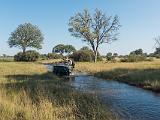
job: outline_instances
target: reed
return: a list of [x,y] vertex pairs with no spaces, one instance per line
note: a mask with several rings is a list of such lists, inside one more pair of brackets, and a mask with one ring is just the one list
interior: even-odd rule
[[0,120],[65,120],[94,120],[98,119],[107,120],[114,120],[116,119],[107,108],[103,106],[97,99],[90,95],[84,93],[80,93],[63,82],[63,80],[55,76],[51,73],[48,73],[46,69],[42,64],[34,63],[29,63],[19,62],[21,63],[13,62],[0,62]]
[[97,77],[103,78],[109,80],[117,80],[121,82],[124,82],[128,84],[133,85],[147,89],[152,90],[156,92],[160,92],[160,60],[156,60],[154,61],[130,63],[119,63],[121,62],[115,63],[98,62],[96,63],[77,63],[76,66],[76,70],[81,71],[85,71],[94,75]]

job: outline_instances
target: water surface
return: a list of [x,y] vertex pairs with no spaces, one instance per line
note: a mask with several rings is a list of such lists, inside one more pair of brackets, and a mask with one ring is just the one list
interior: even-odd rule
[[[105,80],[84,74],[80,73],[75,73],[67,83],[74,87],[76,89],[83,92],[86,92],[98,97],[102,102],[104,104],[108,106],[110,110],[116,113],[122,118],[128,120],[160,120],[160,94],[157,94],[150,91],[144,90],[143,89],[132,86],[130,86],[126,84],[117,82],[118,81]],[[51,66],[50,69],[51,71]]]
[[158,94],[132,86],[126,85],[128,84],[120,83],[115,81],[107,80],[100,79],[92,76],[83,75],[79,75],[77,76],[72,78],[69,82],[70,85],[83,92],[85,92],[90,93],[100,98],[101,101],[109,107],[111,111],[113,111],[123,118],[129,120],[160,120],[160,94]]

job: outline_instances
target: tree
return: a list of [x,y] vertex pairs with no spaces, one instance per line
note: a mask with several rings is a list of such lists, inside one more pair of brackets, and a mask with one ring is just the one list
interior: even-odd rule
[[69,21],[69,31],[73,37],[80,38],[84,41],[88,43],[91,47],[94,53],[94,59],[95,63],[97,61],[97,57],[99,45],[103,44],[104,43],[110,43],[113,41],[117,40],[117,35],[118,35],[117,31],[118,31],[120,26],[119,21],[119,20],[118,16],[111,17],[113,16],[107,16],[99,10],[97,9],[96,8],[95,13],[92,17],[91,14],[86,10],[85,9],[82,13],[78,13],[74,15],[76,16],[71,17]]
[[111,61],[113,57],[111,52],[109,52],[108,54],[107,52],[106,59],[109,61]]
[[3,54],[4,59],[6,57],[8,56],[5,54]]
[[80,49],[81,50],[90,50],[89,47],[85,46]]
[[75,47],[71,45],[65,45],[65,53],[69,53],[68,54],[72,53],[76,51]]
[[118,53],[114,53],[113,55],[114,57],[118,57]]
[[160,48],[160,37],[159,35],[156,39],[155,37],[156,44],[156,48]]
[[55,46],[52,51],[54,53],[60,53],[62,56],[64,53],[68,53],[69,54],[75,51],[76,51],[75,47],[71,45],[70,45],[59,44]]
[[156,51],[153,53],[156,55],[160,55],[160,37],[159,35],[156,39],[155,37],[156,45],[155,43],[156,47]]
[[137,50],[130,52],[130,55],[143,55],[143,50],[141,49],[137,49]]
[[65,45],[63,44],[59,44],[55,46],[52,51],[54,53],[61,53],[59,54],[63,55],[65,51]]
[[155,53],[154,51],[154,55],[160,55],[160,48],[156,48]]
[[43,39],[44,39],[42,34],[40,30],[37,26],[33,25],[30,23],[26,23],[24,24],[20,24],[17,29],[13,32],[12,31],[11,35],[8,40],[8,43],[11,48],[14,47],[18,47],[22,49],[23,51],[23,55],[26,51],[26,48],[30,47],[33,48],[40,49],[42,48],[41,43],[42,45]]
[[75,61],[85,62],[89,62],[93,61],[94,55],[93,51],[89,50],[79,50],[73,53],[69,56],[71,58]]
[[137,49],[136,51],[135,49],[135,54],[138,55],[142,55],[143,54],[143,50],[141,49]]

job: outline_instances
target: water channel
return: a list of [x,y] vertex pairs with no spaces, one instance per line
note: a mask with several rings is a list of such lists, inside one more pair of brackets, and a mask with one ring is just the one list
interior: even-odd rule
[[[160,120],[160,94],[159,94],[139,88],[122,83],[113,80],[105,80],[98,78],[85,74],[79,73],[75,73],[68,82],[67,84],[71,85],[72,86],[76,89],[82,92],[86,92],[98,97],[102,102],[104,104],[108,106],[111,111],[115,112],[119,116],[124,119],[127,120]],[[50,68],[51,70],[51,65]]]

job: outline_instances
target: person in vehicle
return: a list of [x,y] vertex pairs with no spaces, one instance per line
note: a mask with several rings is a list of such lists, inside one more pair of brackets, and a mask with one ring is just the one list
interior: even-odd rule
[[73,67],[74,69],[75,65],[75,64],[73,60],[68,58],[67,56],[64,60],[64,63],[69,65]]

